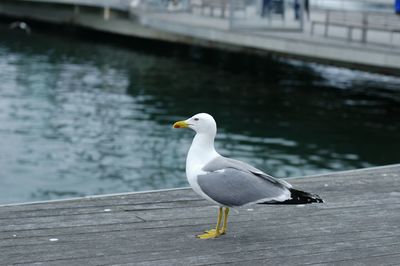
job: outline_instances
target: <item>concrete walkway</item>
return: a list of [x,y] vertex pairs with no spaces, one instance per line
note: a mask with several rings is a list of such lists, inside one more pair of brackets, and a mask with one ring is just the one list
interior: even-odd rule
[[[294,31],[250,29],[239,29],[229,30],[229,23],[227,19],[207,18],[202,16],[190,14],[182,14],[154,13],[152,14],[146,14],[143,23],[147,26],[162,31],[181,35],[200,40],[204,40],[218,44],[226,45],[230,45],[238,49],[254,49],[280,53],[284,54],[317,59],[333,62],[339,62],[347,64],[361,65],[386,68],[400,69],[400,34],[394,35],[393,43],[389,43],[390,38],[389,34],[370,31],[368,37],[368,43],[362,43],[359,41],[348,42],[346,38],[347,34],[344,28],[336,28],[332,27],[330,30],[330,38],[323,37],[323,27],[317,27],[314,36],[310,32],[310,23],[306,21],[303,33],[299,31]],[[320,12],[319,17],[324,16]],[[355,36],[360,35],[355,32]]]

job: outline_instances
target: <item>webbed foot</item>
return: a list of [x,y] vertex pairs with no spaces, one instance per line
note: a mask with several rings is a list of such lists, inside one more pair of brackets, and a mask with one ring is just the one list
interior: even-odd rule
[[216,238],[220,236],[221,234],[220,232],[214,229],[212,229],[207,231],[206,232],[206,233],[198,235],[197,236],[198,238],[203,239],[207,239]]
[[[219,231],[220,236],[221,235],[224,235],[226,232],[227,231],[223,228],[222,227]],[[215,233],[216,231],[216,229],[210,229],[212,230],[203,231],[206,233]]]

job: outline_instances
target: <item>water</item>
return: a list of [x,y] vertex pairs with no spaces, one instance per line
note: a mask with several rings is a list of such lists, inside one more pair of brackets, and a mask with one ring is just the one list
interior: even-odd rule
[[157,49],[149,48],[129,48],[116,44],[100,44],[98,37],[66,36],[37,32],[30,36],[9,31],[2,27],[0,37],[0,203],[22,202],[100,194],[188,186],[184,171],[186,154],[194,134],[188,130],[173,130],[171,126],[173,122],[199,112],[209,112],[217,119],[219,130],[216,145],[221,154],[246,161],[277,177],[290,177],[395,163],[399,163],[400,137],[400,78],[284,59],[246,57],[227,53],[218,53],[199,49],[156,45]]

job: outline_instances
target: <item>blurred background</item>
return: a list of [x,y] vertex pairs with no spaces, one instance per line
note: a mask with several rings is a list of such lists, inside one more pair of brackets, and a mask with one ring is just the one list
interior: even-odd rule
[[[383,74],[375,71],[354,69],[271,54],[262,55],[152,40],[134,39],[80,28],[62,27],[27,19],[28,31],[11,25],[20,18],[0,15],[0,204],[13,203],[110,193],[138,191],[188,186],[185,174],[185,158],[193,136],[190,130],[174,130],[170,127],[177,120],[184,119],[198,112],[212,113],[218,123],[217,150],[223,155],[245,161],[279,178],[309,175],[390,164],[399,163],[400,145],[400,76]],[[356,2],[349,6],[342,1],[311,1],[310,9],[361,9]],[[393,2],[383,1],[369,1],[368,8],[393,11]],[[140,6],[140,1],[130,1],[130,8]],[[171,2],[163,6],[171,9]]]

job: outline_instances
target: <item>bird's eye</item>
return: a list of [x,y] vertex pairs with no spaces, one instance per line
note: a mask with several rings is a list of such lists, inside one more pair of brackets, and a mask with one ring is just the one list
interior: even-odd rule
[[200,119],[198,118],[194,118],[195,121],[198,121]]

